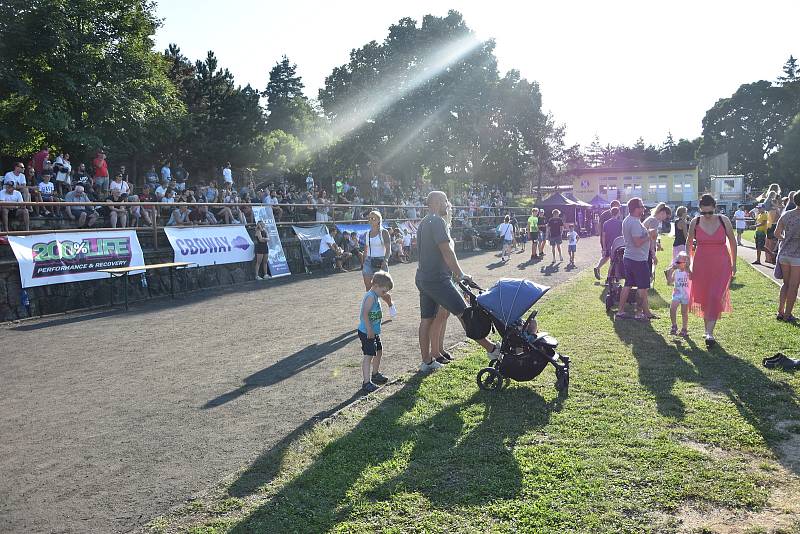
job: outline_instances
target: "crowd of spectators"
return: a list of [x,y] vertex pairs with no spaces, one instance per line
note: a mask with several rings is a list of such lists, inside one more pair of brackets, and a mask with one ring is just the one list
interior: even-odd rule
[[[46,144],[25,163],[19,161],[4,175],[0,201],[3,230],[11,231],[10,224],[17,222],[17,229],[29,230],[31,217],[50,218],[63,222],[64,227],[107,227],[112,228],[150,226],[154,223],[170,226],[205,224],[251,224],[255,222],[250,204],[270,204],[278,221],[318,222],[364,220],[373,206],[381,206],[388,219],[420,219],[423,215],[423,200],[430,187],[420,180],[410,186],[389,178],[373,178],[363,192],[349,179],[334,179],[327,189],[310,174],[303,185],[280,179],[258,184],[252,174],[244,172],[237,176],[229,162],[224,164],[215,179],[194,180],[181,161],[167,161],[159,167],[151,165],[138,180],[132,180],[125,166],[110,167],[103,150],[97,150],[91,162],[74,164],[69,153],[50,151]],[[500,215],[511,196],[495,188],[476,186],[455,196],[460,218]],[[392,253],[398,258],[404,258],[405,236],[396,235]],[[84,203],[80,206],[56,206],[47,203],[60,201]],[[19,202],[34,202],[32,206],[20,206]]]

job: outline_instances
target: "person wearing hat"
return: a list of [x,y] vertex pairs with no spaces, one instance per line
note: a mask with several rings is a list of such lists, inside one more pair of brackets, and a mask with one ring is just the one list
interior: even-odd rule
[[2,218],[3,227],[5,231],[10,232],[9,219],[9,215],[12,214],[19,220],[24,221],[26,231],[30,230],[30,223],[28,210],[24,207],[18,204],[24,201],[21,193],[15,189],[16,182],[9,179],[4,179],[4,186],[0,194],[0,215]]

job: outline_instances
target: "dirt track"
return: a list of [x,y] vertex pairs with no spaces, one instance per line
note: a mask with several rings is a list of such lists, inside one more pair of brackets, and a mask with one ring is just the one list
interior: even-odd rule
[[[355,332],[357,307],[364,289],[359,272],[315,278],[296,276],[278,281],[255,283],[132,307],[129,313],[106,311],[0,327],[2,394],[0,409],[0,532],[124,532],[139,526],[247,464],[309,420],[348,404],[360,386],[360,347]],[[385,373],[390,376],[413,369],[420,363],[417,345],[418,297],[413,281],[416,264],[393,266],[400,317],[384,327]],[[502,277],[525,277],[555,286],[595,262],[599,251],[596,237],[579,243],[577,270],[564,271],[565,262],[552,267],[549,256],[542,263],[526,264],[527,254],[513,255],[509,264],[501,265],[493,253],[483,253],[462,260],[465,270],[484,286]],[[447,344],[458,342],[464,333],[451,321]]]

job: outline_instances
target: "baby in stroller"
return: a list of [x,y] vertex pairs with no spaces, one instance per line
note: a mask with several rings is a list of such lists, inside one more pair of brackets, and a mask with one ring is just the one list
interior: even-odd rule
[[526,381],[534,379],[550,364],[555,368],[557,390],[566,392],[569,382],[569,357],[556,352],[558,341],[547,333],[538,331],[537,312],[533,310],[524,321],[523,316],[550,288],[524,279],[502,279],[486,292],[472,282],[461,281],[461,287],[469,299],[470,306],[463,316],[469,337],[475,339],[485,337],[493,327],[502,337],[498,358],[491,360],[489,367],[480,370],[476,378],[479,388],[486,390],[495,390],[507,387],[511,380]]

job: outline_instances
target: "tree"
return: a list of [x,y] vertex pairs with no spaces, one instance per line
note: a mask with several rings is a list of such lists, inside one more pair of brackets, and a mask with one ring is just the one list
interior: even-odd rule
[[586,151],[585,158],[588,166],[593,167],[599,167],[603,165],[603,149],[598,136],[596,134]]
[[290,63],[288,57],[284,55],[281,61],[277,62],[270,72],[267,87],[263,94],[268,100],[267,108],[268,112],[267,125],[268,130],[280,130],[301,137],[307,136],[315,129],[317,117],[311,105],[302,92],[304,87],[301,77],[296,74],[296,64]]
[[674,157],[676,146],[670,130],[665,141],[662,145],[660,151],[660,160],[667,162],[671,162],[675,161]]
[[296,177],[306,176],[309,169],[309,153],[305,145],[296,137],[281,130],[273,130],[258,137],[258,145],[260,150],[258,167],[272,175],[288,175]]
[[800,74],[800,69],[798,69],[797,61],[791,54],[788,60],[787,60],[782,69],[784,75],[779,77],[778,78],[778,83],[783,85],[797,81]]
[[219,68],[218,61],[213,52],[209,51],[204,61],[197,61],[193,64],[182,55],[177,45],[172,45],[164,52],[168,75],[177,88],[188,114],[180,123],[180,131],[169,146],[164,156],[185,160],[195,176],[212,177],[215,168],[220,167],[228,160],[236,167],[254,166],[260,161],[259,152],[262,142],[258,138],[265,130],[265,121],[260,102],[260,93],[248,85],[244,87],[236,85],[232,74],[226,69]]
[[153,4],[146,0],[37,0],[28,2],[0,2],[0,73],[0,148],[4,153],[25,154],[44,142],[77,154],[104,145],[117,157],[155,151],[158,143],[172,134],[172,125],[183,114],[183,107],[166,75],[166,66],[159,55],[152,51],[152,37],[159,24]]
[[789,190],[800,190],[800,112],[794,118],[789,127],[786,131],[782,141],[782,146],[776,157],[776,168],[772,177],[779,177],[779,181]]
[[730,172],[738,174],[753,175],[755,182],[751,185],[760,186],[771,182],[768,159],[780,148],[780,143],[790,122],[800,110],[800,91],[797,82],[776,86],[766,80],[743,85],[730,97],[721,99],[706,114],[703,120],[703,138],[698,151],[701,156],[712,156],[728,151]]
[[390,27],[387,38],[381,43],[373,41],[351,52],[349,62],[332,70],[319,94],[319,99],[330,126],[333,144],[328,154],[339,172],[360,170],[364,179],[370,178],[373,172],[385,172],[407,182],[423,174],[437,185],[449,179],[481,181],[519,186],[538,163],[538,158],[547,157],[548,126],[553,125],[541,111],[541,96],[538,84],[522,79],[517,71],[511,71],[501,78],[498,73],[493,41],[478,41],[457,12],[451,10],[446,17],[425,16],[420,24],[407,17]]

